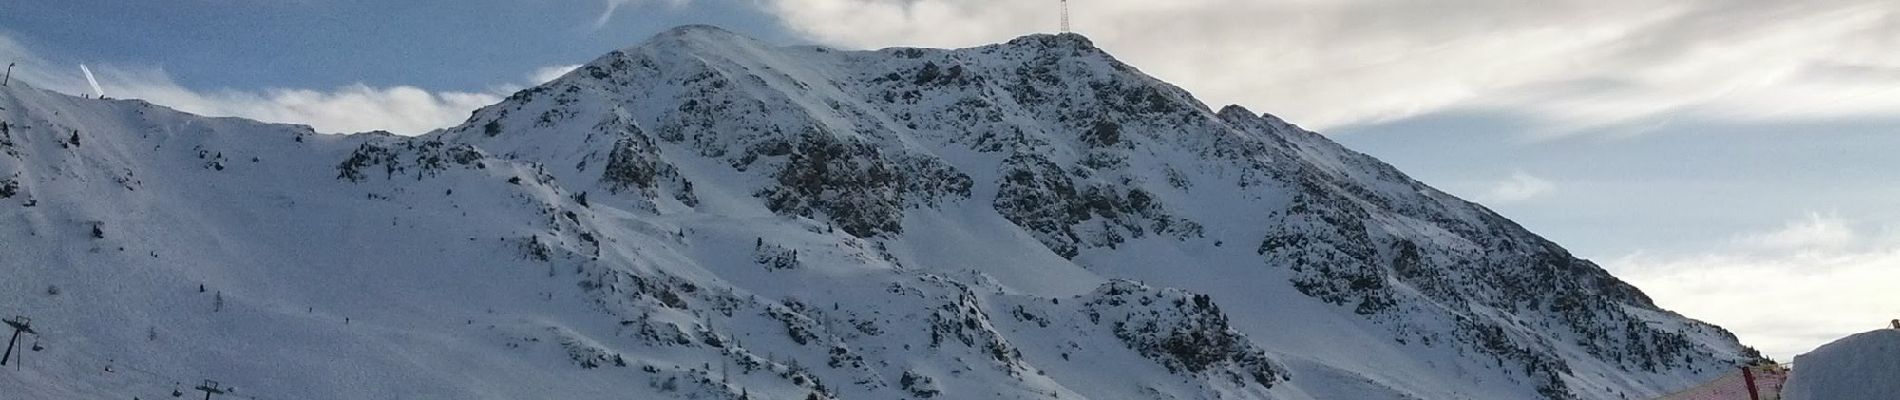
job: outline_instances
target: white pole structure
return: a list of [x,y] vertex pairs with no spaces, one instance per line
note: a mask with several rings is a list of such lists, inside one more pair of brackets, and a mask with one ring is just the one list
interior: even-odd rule
[[1061,6],[1061,33],[1071,33],[1071,27],[1069,7],[1069,0],[1060,0]]

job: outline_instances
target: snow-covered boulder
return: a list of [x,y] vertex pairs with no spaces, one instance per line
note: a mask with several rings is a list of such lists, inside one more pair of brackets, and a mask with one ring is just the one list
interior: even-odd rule
[[1883,329],[1850,336],[1822,346],[1811,352],[1798,356],[1794,360],[1796,369],[1784,393],[1787,400],[1886,400],[1900,398],[1900,329]]

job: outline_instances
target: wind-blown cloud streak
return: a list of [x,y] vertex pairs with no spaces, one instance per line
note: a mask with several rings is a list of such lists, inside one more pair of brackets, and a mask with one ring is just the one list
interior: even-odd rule
[[529,82],[537,85],[552,81],[582,66],[574,63],[574,65],[562,65],[545,67],[537,69],[528,75]]
[[1555,189],[1555,185],[1547,180],[1534,176],[1522,171],[1516,171],[1508,178],[1493,185],[1490,190],[1478,196],[1478,200],[1486,204],[1499,203],[1512,203],[1526,201],[1546,194]]

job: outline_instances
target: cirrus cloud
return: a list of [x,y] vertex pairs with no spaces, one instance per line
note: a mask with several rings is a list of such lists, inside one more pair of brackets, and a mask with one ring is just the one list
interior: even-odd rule
[[[1900,8],[1880,0],[1822,0],[1795,2],[1756,0],[1696,0],[1660,3],[1646,0],[1440,0],[1401,2],[1369,0],[1187,0],[1181,1],[1095,0],[1073,3],[1077,30],[1131,63],[1217,103],[1240,103],[1318,128],[1381,122],[1440,111],[1468,109],[1521,113],[1545,120],[1551,133],[1571,133],[1671,119],[1752,120],[1800,120],[1900,114],[1900,41]],[[1054,30],[1057,3],[992,0],[760,0],[793,29],[822,42],[855,47],[903,45],[966,46],[998,41],[1029,32]]]

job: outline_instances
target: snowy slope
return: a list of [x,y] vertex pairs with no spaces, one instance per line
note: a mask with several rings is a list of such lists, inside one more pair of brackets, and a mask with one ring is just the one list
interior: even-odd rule
[[1788,400],[1875,400],[1890,399],[1900,396],[1900,329],[1883,329],[1849,336],[1822,346],[1811,352],[1797,356],[1794,361],[1797,368],[1783,391]]
[[34,398],[158,397],[179,381],[218,379],[258,398],[1138,398],[1389,399],[1642,398],[1698,383],[1754,356],[1724,330],[1659,309],[1637,290],[1494,213],[1411,180],[1389,166],[1273,117],[1234,107],[1215,110],[1111,57],[1076,35],[1037,35],[979,48],[858,51],[766,45],[711,27],[680,27],[475,113],[467,123],[420,137],[315,134],[309,128],[193,116],[136,101],[80,99],[16,84],[0,92],[0,273],[0,313],[31,315],[45,345],[20,371],[0,373],[0,389]]

